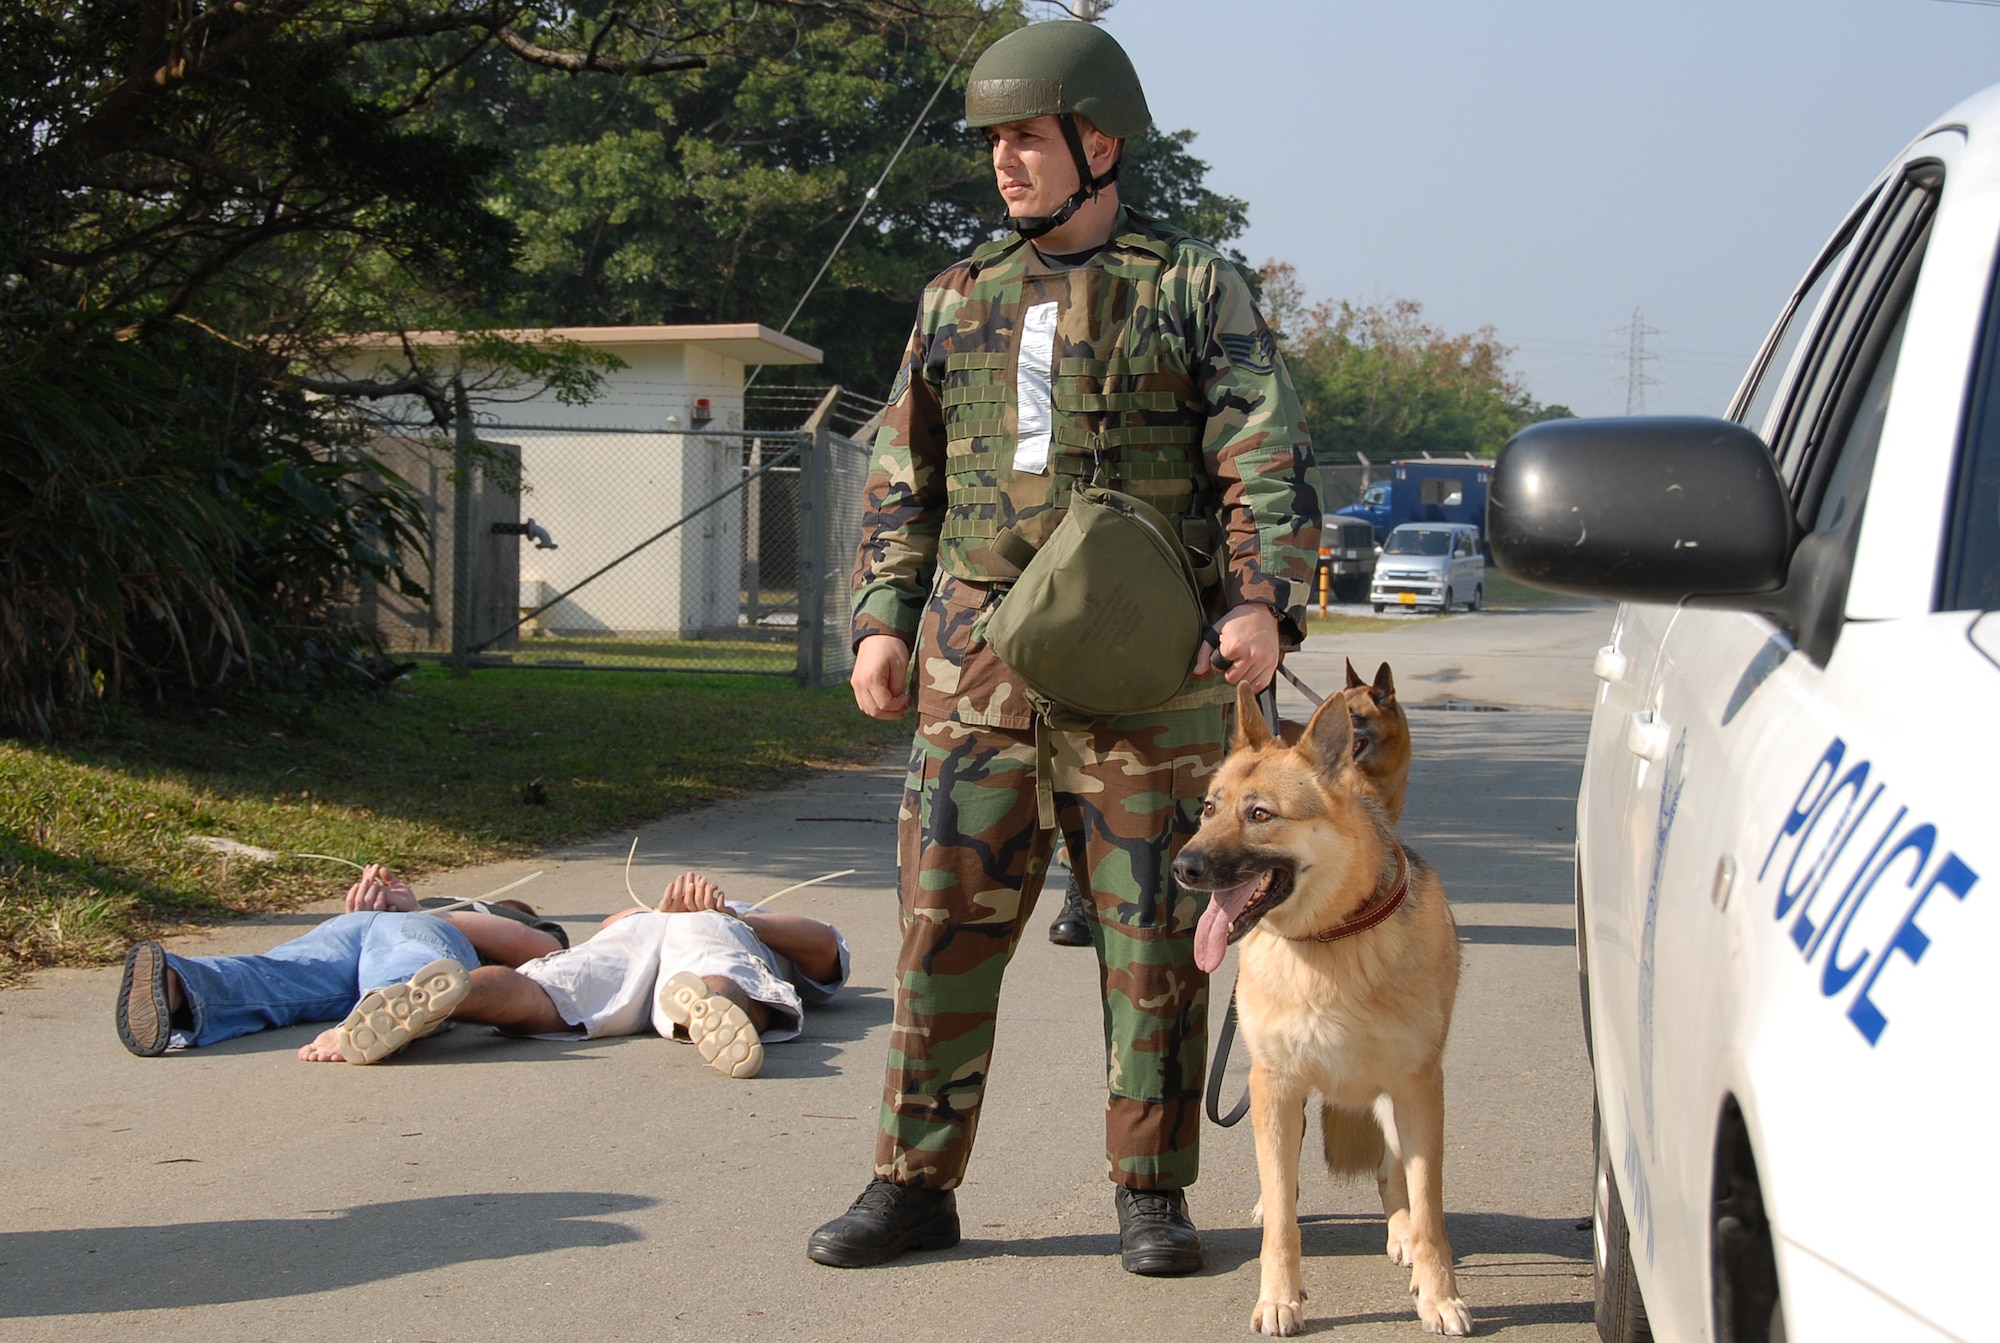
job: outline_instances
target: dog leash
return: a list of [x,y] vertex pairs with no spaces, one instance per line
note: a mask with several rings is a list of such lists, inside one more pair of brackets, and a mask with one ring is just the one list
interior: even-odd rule
[[1277,668],[1278,672],[1316,707],[1324,702],[1324,697],[1314,691],[1289,669],[1281,660]]
[[[1214,625],[1203,628],[1201,636],[1211,649],[1210,663],[1216,670],[1227,672],[1234,665],[1233,660],[1222,655],[1219,650],[1219,635]],[[1275,670],[1316,707],[1324,703],[1324,696],[1314,691],[1284,664],[1282,654]],[[1275,680],[1259,693],[1259,702],[1264,706],[1267,718],[1274,735],[1280,731],[1275,698]]]
[[1236,1031],[1237,1021],[1236,989],[1232,985],[1232,991],[1219,1032],[1215,1057],[1211,1062],[1205,1095],[1206,1111],[1211,1121],[1222,1127],[1234,1127],[1249,1109],[1250,1099],[1248,1087],[1226,1117],[1219,1112],[1223,1076]]
[[[1215,1056],[1211,1063],[1205,1091],[1206,1112],[1211,1121],[1222,1127],[1232,1127],[1241,1121],[1250,1104],[1248,1088],[1226,1116],[1219,1112],[1223,1076],[1237,1029],[1237,994],[1234,984],[1218,1035]],[[1397,877],[1389,896],[1378,902],[1373,902],[1359,915],[1323,932],[1289,940],[1328,943],[1374,928],[1392,915],[1408,895],[1409,869],[1406,852],[1398,841],[1395,846],[1397,861]]]

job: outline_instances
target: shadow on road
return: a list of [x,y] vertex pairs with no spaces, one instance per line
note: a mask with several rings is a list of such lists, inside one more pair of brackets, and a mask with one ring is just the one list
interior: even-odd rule
[[578,1247],[636,1242],[642,1233],[624,1225],[591,1219],[648,1208],[656,1199],[621,1193],[580,1191],[553,1193],[491,1193],[377,1203],[301,1217],[0,1233],[0,1262],[8,1285],[0,1297],[0,1318],[94,1314],[284,1298],[345,1288],[456,1264],[504,1259]]
[[1576,944],[1574,928],[1525,925],[1470,925],[1461,923],[1458,928],[1459,938],[1463,944],[1550,946],[1572,947]]

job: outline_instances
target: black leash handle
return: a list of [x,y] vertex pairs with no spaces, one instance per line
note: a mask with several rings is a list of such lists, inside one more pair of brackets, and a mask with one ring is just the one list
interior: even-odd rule
[[[1274,737],[1282,733],[1276,701],[1276,675],[1257,697],[1259,705],[1263,708],[1268,725]],[[1213,668],[1226,673],[1233,667],[1235,661],[1220,653],[1218,630],[1210,624],[1201,631],[1201,637],[1211,649],[1210,663]],[[1281,652],[1277,670],[1302,689],[1317,704],[1321,699],[1305,688],[1301,682],[1284,668]],[[1231,1009],[1233,1015],[1233,994]]]
[[1247,1087],[1243,1095],[1226,1116],[1220,1113],[1221,1092],[1226,1065],[1236,1032],[1237,1012],[1235,991],[1233,987],[1231,996],[1225,1012],[1219,1033],[1214,1057],[1211,1061],[1205,1095],[1206,1111],[1210,1120],[1222,1127],[1232,1127],[1242,1120],[1251,1103]]

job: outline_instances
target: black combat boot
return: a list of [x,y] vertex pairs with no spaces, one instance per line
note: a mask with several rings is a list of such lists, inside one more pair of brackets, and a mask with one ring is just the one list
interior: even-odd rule
[[1148,1276],[1174,1276],[1196,1272],[1204,1265],[1199,1237],[1187,1213],[1185,1197],[1181,1190],[1140,1191],[1120,1187],[1116,1189],[1115,1200],[1120,1229],[1122,1266],[1130,1273]]
[[909,1251],[947,1249],[960,1243],[960,1229],[953,1190],[939,1191],[874,1179],[843,1215],[820,1227],[809,1238],[808,1255],[816,1263],[845,1268],[867,1267],[889,1262]]
[[1089,913],[1078,878],[1072,870],[1061,909],[1049,927],[1048,935],[1052,943],[1063,946],[1088,946],[1092,944]]

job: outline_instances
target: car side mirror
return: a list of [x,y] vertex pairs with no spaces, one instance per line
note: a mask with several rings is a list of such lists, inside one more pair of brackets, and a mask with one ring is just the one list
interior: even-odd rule
[[1524,428],[1501,449],[1489,488],[1486,529],[1494,562],[1509,578],[1552,591],[1614,600],[1674,604],[1690,599],[1730,609],[1770,610],[1769,595],[1784,586],[1796,534],[1791,505],[1771,453],[1755,433],[1731,421],[1701,417],[1630,417],[1550,421]]

